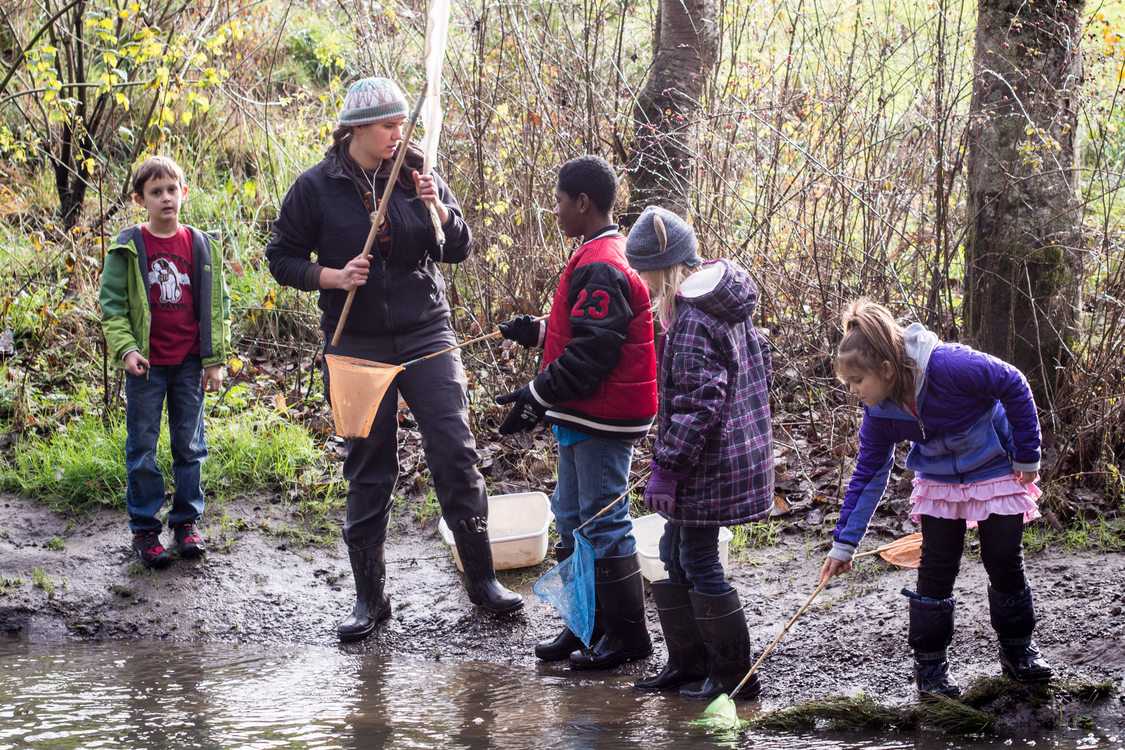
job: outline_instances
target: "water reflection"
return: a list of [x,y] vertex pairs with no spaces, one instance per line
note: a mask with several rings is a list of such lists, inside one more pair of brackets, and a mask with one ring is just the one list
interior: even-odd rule
[[[332,649],[118,642],[45,644],[0,639],[0,748],[336,748],[360,750],[390,748],[527,748],[651,750],[657,748],[747,748],[896,750],[903,748],[1052,748],[1056,750],[1113,747],[1121,740],[1078,733],[1037,739],[951,738],[935,734],[897,735],[890,739],[864,735],[753,735],[744,733],[708,734],[686,723],[700,717],[702,706],[674,698],[639,694],[631,688],[631,678],[571,673],[567,670],[466,662],[457,663],[348,654]],[[739,712],[748,718],[753,703]]]

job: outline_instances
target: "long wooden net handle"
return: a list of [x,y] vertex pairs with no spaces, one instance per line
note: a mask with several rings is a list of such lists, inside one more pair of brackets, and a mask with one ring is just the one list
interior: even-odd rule
[[854,555],[852,560],[874,555],[878,555],[884,552],[892,551],[909,548],[921,545],[921,539],[899,539],[888,543],[878,548]]
[[731,699],[742,689],[764,660],[795,622],[827,584],[830,578],[827,578],[821,582],[812,594],[797,612],[789,621],[781,632],[767,648],[747,673],[729,695]]
[[[456,344],[447,348],[407,361],[400,366],[404,368],[463,347],[475,343],[500,336],[502,332],[498,329],[489,333]],[[533,319],[533,322],[538,322],[546,319],[549,315],[543,315]]]
[[[411,136],[426,93],[426,88],[424,87],[415,105],[396,154],[395,159],[376,213],[372,221],[370,230],[359,258],[368,258],[375,238],[386,214],[389,199],[409,145]],[[337,346],[354,300],[357,288],[350,289],[340,316],[331,342],[332,346]]]
[[[796,621],[829,582],[832,578],[825,578],[797,612],[789,621],[781,632],[767,648],[754,664],[748,672],[728,696],[733,699],[734,695],[745,685],[767,656]],[[875,555],[888,551],[909,547],[920,544],[920,540],[911,539],[907,540],[899,539],[875,549],[854,555],[853,559]]]
[[626,491],[604,507],[597,513],[574,530],[576,532],[580,531],[596,519],[609,511],[620,501],[628,497],[647,480],[649,472],[645,471]]

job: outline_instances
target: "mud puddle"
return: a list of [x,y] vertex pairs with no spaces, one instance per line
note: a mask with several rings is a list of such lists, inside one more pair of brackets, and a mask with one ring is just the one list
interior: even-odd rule
[[[590,676],[579,679],[481,661],[440,661],[348,653],[324,647],[215,644],[169,644],[146,642],[33,643],[0,638],[0,747],[359,748],[787,748],[793,750],[848,748],[1048,748],[1068,750],[1115,747],[1115,736],[1081,730],[1012,738],[949,738],[925,731],[895,738],[860,732],[787,735],[746,732],[709,732],[691,723],[700,718],[700,705],[634,692],[625,676]],[[752,719],[757,707],[746,703],[739,715]]]
[[[531,584],[549,566],[500,573],[502,582],[526,595],[526,610],[512,618],[491,618],[468,603],[449,552],[430,524],[403,524],[388,545],[388,590],[393,602],[394,616],[365,643],[342,647],[335,640],[335,624],[352,606],[352,580],[343,549],[294,548],[268,529],[285,520],[283,507],[248,503],[210,508],[202,526],[213,548],[205,562],[179,562],[161,572],[140,571],[131,562],[124,520],[117,511],[103,511],[70,520],[22,498],[0,497],[0,630],[37,649],[110,648],[132,662],[131,648],[163,654],[242,653],[255,660],[274,653],[286,665],[324,662],[315,680],[298,674],[277,680],[299,692],[308,684],[334,685],[326,674],[341,669],[353,675],[342,695],[354,697],[367,665],[381,662],[413,675],[414,713],[428,713],[427,689],[435,696],[474,673],[486,675],[478,687],[511,686],[512,696],[484,692],[487,702],[535,705],[535,713],[555,712],[567,727],[609,710],[614,725],[631,726],[633,711],[684,716],[700,709],[673,698],[635,695],[630,681],[659,668],[665,655],[654,608],[649,607],[649,623],[657,646],[655,656],[600,676],[576,675],[563,666],[538,664],[531,653],[535,642],[553,635],[559,624],[551,607],[531,594]],[[765,688],[760,710],[772,710],[831,695],[867,695],[895,704],[914,700],[906,638],[906,600],[897,591],[914,583],[914,573],[867,561],[822,594],[769,656],[760,671]],[[1054,742],[1062,733],[1098,727],[1106,738],[1125,729],[1125,705],[1119,697],[1125,681],[1125,555],[1048,552],[1027,559],[1041,622],[1036,640],[1063,680],[1113,681],[1119,695],[1094,704],[1063,696],[1035,705],[1011,702],[996,709],[999,736],[1013,741],[1028,736]],[[813,590],[823,555],[820,537],[784,533],[778,546],[751,550],[731,562],[732,580],[744,603],[757,650],[764,649]],[[979,562],[967,556],[958,583],[957,633],[951,650],[953,676],[962,683],[999,674],[986,603],[984,574]],[[453,717],[444,731],[467,730],[463,703],[447,695],[443,711]],[[652,746],[661,733],[634,738],[624,730],[622,747]],[[583,747],[581,735],[554,738],[558,747]],[[448,736],[440,746],[480,746]],[[200,660],[221,672],[224,656]],[[884,737],[882,747],[900,746],[896,737]],[[61,536],[63,550],[47,542]],[[572,704],[585,707],[571,715]]]

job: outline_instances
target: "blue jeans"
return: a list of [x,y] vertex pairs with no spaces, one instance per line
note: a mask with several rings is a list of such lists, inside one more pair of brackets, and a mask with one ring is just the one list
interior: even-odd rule
[[669,582],[679,584],[689,583],[697,593],[715,596],[733,590],[724,575],[719,556],[718,543],[719,527],[685,527],[666,522],[659,546],[660,558],[669,574]]
[[[556,527],[563,547],[574,548],[573,534],[578,527],[627,490],[633,445],[627,441],[591,436],[571,445],[559,444],[558,479],[552,499]],[[636,546],[629,514],[629,500],[623,498],[609,511],[581,531],[583,537],[590,542],[596,558],[635,554]]]
[[157,463],[157,447],[165,401],[167,405],[173,469],[174,495],[168,518],[169,526],[194,521],[203,513],[204,501],[201,485],[201,468],[207,453],[204,437],[203,420],[204,397],[202,380],[203,370],[199,355],[188,355],[181,365],[153,365],[146,375],[138,376],[126,373],[125,379],[127,433],[125,452],[127,479],[126,502],[132,531],[160,531],[161,525],[158,515],[165,499],[164,478]]

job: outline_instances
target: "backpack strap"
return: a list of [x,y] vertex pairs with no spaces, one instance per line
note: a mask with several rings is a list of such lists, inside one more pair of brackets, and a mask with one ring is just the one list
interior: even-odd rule
[[136,251],[138,260],[138,264],[142,277],[143,287],[147,289],[147,258],[141,225],[138,224],[124,229],[117,235],[116,244],[125,245],[132,243]]
[[[212,301],[212,258],[210,248],[211,236],[195,227],[189,226],[192,237],[193,251],[192,274],[194,309],[195,319],[199,322],[200,350],[201,357],[206,358],[211,357],[214,350],[211,327],[209,323],[209,314],[204,322],[203,310],[211,311]],[[202,325],[206,321],[209,325]]]

